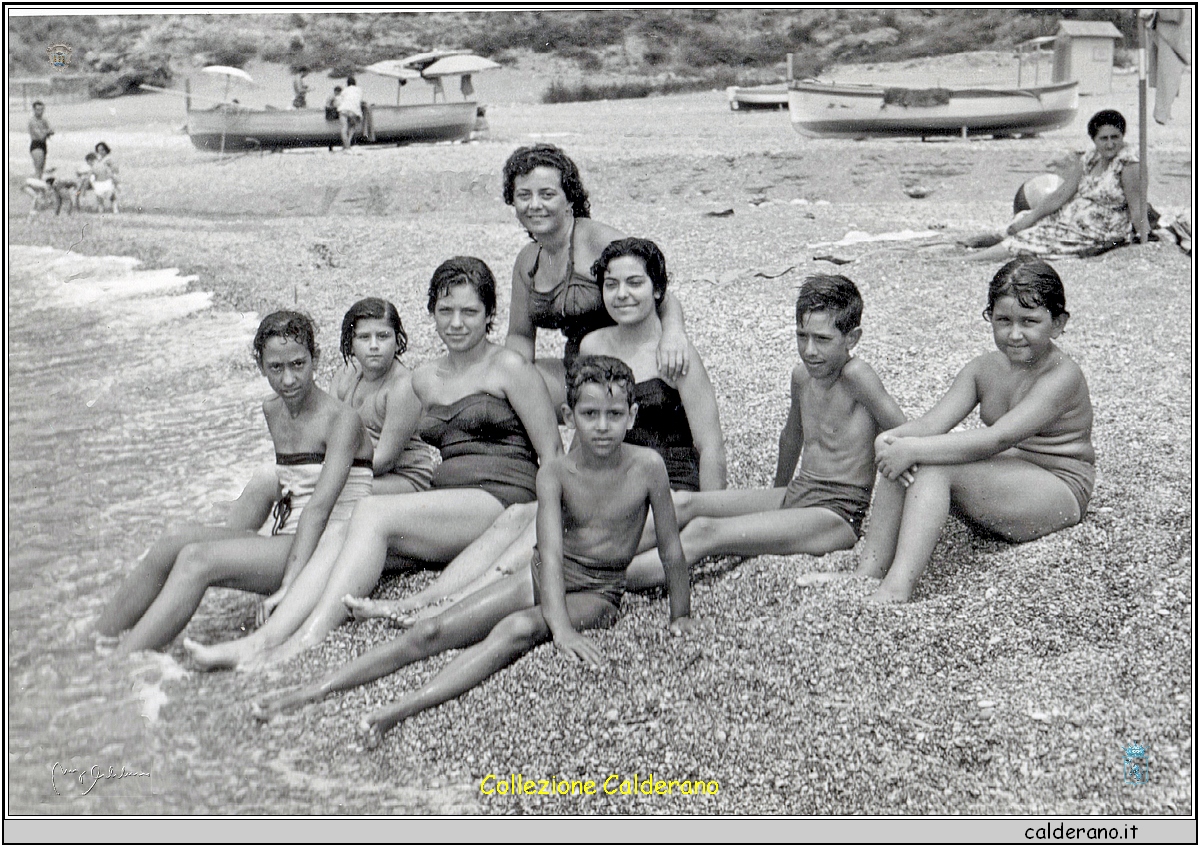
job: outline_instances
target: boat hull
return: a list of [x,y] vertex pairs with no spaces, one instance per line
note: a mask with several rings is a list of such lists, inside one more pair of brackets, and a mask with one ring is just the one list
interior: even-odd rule
[[[332,146],[341,144],[339,121],[326,121],[324,109],[280,110],[252,110],[222,106],[214,109],[188,111],[188,133],[194,146],[201,150],[226,151]],[[466,140],[475,126],[477,105],[473,102],[399,106],[370,106],[372,135],[356,143],[395,144]]]
[[731,110],[735,111],[757,109],[786,109],[788,105],[788,90],[786,84],[774,84],[765,86],[745,87],[731,86],[725,89]]
[[1034,134],[1063,127],[1074,121],[1078,108],[1078,83],[1074,81],[1047,86],[1018,89],[933,89],[928,92],[890,89],[880,86],[818,83],[810,81],[794,81],[789,85],[788,98],[790,118],[797,132],[810,137],[915,137],[980,134]]

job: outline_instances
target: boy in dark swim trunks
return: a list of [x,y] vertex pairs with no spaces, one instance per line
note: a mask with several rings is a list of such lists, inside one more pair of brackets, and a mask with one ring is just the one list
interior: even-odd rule
[[664,460],[654,450],[623,443],[637,411],[629,393],[635,380],[627,365],[610,357],[585,357],[578,362],[568,389],[568,413],[576,428],[576,446],[570,454],[557,456],[544,463],[538,473],[537,551],[530,578],[520,571],[467,597],[436,618],[421,621],[399,638],[373,649],[319,683],[255,706],[259,718],[377,679],[415,661],[451,649],[467,647],[433,679],[398,702],[372,713],[361,724],[365,746],[373,748],[394,725],[424,710],[461,695],[539,644],[551,639],[566,654],[596,665],[603,661],[599,648],[579,631],[613,624],[624,589],[625,569],[634,553],[651,507],[666,563],[672,634],[679,635],[691,630],[689,578],[679,539]]
[[[878,434],[905,421],[904,413],[887,392],[871,367],[851,353],[861,336],[862,299],[854,283],[842,275],[811,275],[802,285],[796,306],[796,332],[801,363],[792,369],[790,409],[780,439],[774,488],[674,493],[684,552],[690,565],[710,555],[822,554],[853,547],[860,536],[875,480],[874,442]],[[663,579],[658,552],[652,550],[635,558],[626,575],[631,589],[658,585]]]

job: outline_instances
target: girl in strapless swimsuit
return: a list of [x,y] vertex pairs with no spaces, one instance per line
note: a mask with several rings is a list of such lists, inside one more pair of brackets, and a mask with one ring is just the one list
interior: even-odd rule
[[347,594],[366,595],[380,578],[389,549],[407,559],[428,562],[447,562],[485,530],[511,502],[532,502],[538,459],[562,454],[562,445],[544,384],[531,363],[486,339],[496,311],[495,281],[485,263],[472,257],[456,257],[440,265],[430,283],[429,308],[447,353],[415,369],[411,384],[424,409],[419,430],[441,450],[443,460],[435,472],[431,491],[369,497],[356,506],[342,548],[327,577],[298,581],[264,626],[250,638],[211,648],[192,646],[195,661],[203,667],[256,667],[284,660],[319,642],[348,615],[342,599]]
[[[114,639],[129,629],[117,646],[117,654],[166,646],[186,626],[208,587],[214,585],[268,594],[293,583],[324,559],[331,560],[342,539],[336,528],[345,525],[354,502],[370,494],[372,445],[358,414],[317,387],[312,378],[318,353],[312,323],[303,315],[282,310],[262,320],[254,341],[255,360],[275,393],[261,404],[275,447],[280,478],[287,484],[277,506],[273,533],[265,537],[248,528],[184,525],[166,532],[132,571],[95,626],[101,638]],[[263,507],[256,522],[262,524],[268,508]]]

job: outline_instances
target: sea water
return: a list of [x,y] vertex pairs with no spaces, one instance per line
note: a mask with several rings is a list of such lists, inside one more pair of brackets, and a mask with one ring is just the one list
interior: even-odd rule
[[[9,801],[13,814],[230,813],[314,813],[331,797],[321,761],[307,763],[311,774],[289,759],[231,739],[226,746],[196,737],[197,717],[214,687],[239,703],[257,689],[244,676],[196,674],[179,665],[168,653],[142,653],[114,666],[100,661],[88,636],[90,625],[138,557],[168,524],[184,520],[214,522],[255,468],[274,459],[260,404],[270,390],[253,364],[250,346],[259,316],[211,309],[211,297],[172,270],[140,269],[132,258],[82,256],[51,248],[14,246],[10,253],[8,364],[9,487],[8,494]],[[337,808],[352,811],[405,811],[364,780],[356,780],[352,759],[339,765],[341,791]],[[195,620],[230,629],[221,603],[252,617],[253,601],[237,591],[209,590]],[[213,703],[214,714],[228,715],[229,702]],[[412,811],[430,805],[410,796]],[[190,718],[177,718],[186,699]]]

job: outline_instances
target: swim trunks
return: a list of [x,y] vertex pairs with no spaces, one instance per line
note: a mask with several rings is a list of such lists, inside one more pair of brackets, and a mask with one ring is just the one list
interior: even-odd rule
[[1079,504],[1080,520],[1085,516],[1095,482],[1095,464],[1081,459],[1031,451],[1017,446],[1003,452],[999,455],[1016,457],[1047,470],[1066,484]]
[[787,488],[781,507],[783,509],[818,507],[832,512],[845,521],[854,532],[857,538],[861,538],[863,522],[870,504],[872,488],[829,480],[820,479],[802,469],[793,478]]
[[659,377],[633,385],[633,400],[639,405],[634,425],[627,433],[624,442],[652,448],[662,456],[667,468],[671,489],[676,490],[699,491],[699,453],[694,445],[688,420],[678,391]]
[[[325,457],[323,453],[276,454],[276,471],[281,488],[281,494],[272,511],[274,521],[270,535],[294,535],[304,508],[310,500],[322,470]],[[354,459],[347,479],[329,516],[329,521],[349,520],[355,504],[363,498],[370,495],[373,481],[372,462],[366,459]]]
[[46,141],[43,138],[38,140],[31,140],[29,149],[30,151],[39,150],[46,151],[47,149]]
[[[404,446],[400,455],[387,475],[408,481],[416,491],[428,490],[431,486],[435,462],[432,449],[415,433]],[[345,395],[344,402],[357,409],[374,447],[377,448],[384,420],[375,402],[365,402],[357,405],[353,402],[363,378],[363,372],[358,370],[353,384]]]
[[541,245],[529,272],[528,312],[534,327],[561,330],[567,339],[563,360],[568,368],[577,356],[582,338],[594,330],[616,324],[604,306],[600,287],[592,277],[575,272],[574,262],[574,228],[569,241],[567,270],[562,280],[547,292],[534,289],[533,281],[539,266],[542,250]]
[[[565,593],[588,592],[599,594],[618,608],[625,589],[625,572],[630,562],[605,562],[574,554],[563,550],[563,573]],[[535,604],[541,604],[541,560],[540,553],[535,546],[531,566]]]
[[419,426],[422,439],[440,450],[442,461],[433,474],[432,487],[436,489],[476,487],[493,496],[504,506],[536,500],[537,454],[519,417],[508,401],[480,391],[467,395],[447,405],[435,404],[428,406]]

